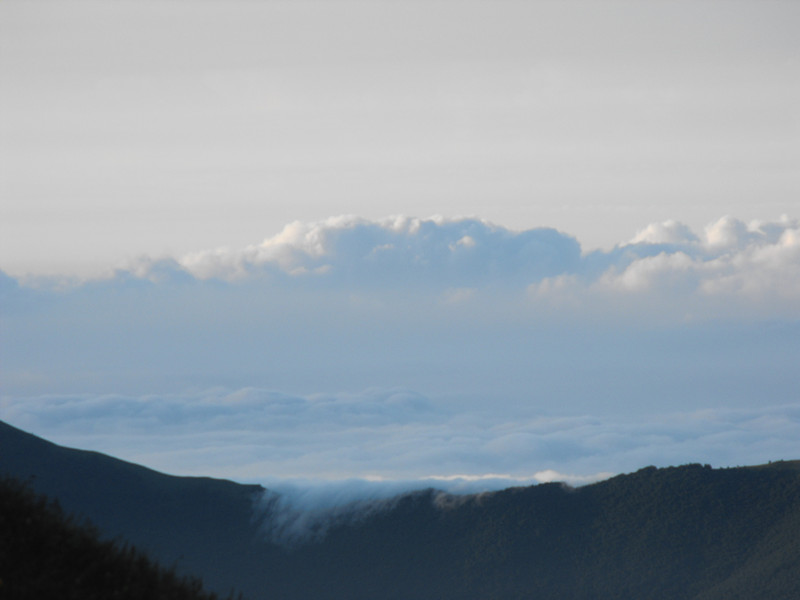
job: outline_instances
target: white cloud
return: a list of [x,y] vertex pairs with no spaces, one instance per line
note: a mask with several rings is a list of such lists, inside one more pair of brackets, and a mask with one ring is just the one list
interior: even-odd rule
[[653,223],[638,232],[628,244],[692,244],[698,241],[697,236],[685,225],[674,220],[668,220],[661,223]]
[[454,287],[477,282],[509,284],[513,285],[576,268],[579,261],[579,247],[574,238],[551,229],[538,229],[516,232],[477,219],[411,218],[398,216],[379,221],[371,221],[351,216],[341,216],[314,223],[293,222],[277,235],[238,251],[216,250],[188,255],[180,260],[184,268],[200,279],[212,277],[234,280],[249,274],[279,272],[290,275],[320,274],[337,283],[356,286],[383,283],[412,284],[446,282]]
[[391,506],[397,494],[431,488],[445,492],[431,498],[442,507],[463,501],[458,495],[487,493],[509,487],[559,481],[572,485],[583,485],[651,464],[662,466],[698,462],[724,466],[764,463],[769,460],[797,458],[800,447],[800,404],[763,405],[747,409],[707,409],[678,412],[655,412],[646,416],[545,414],[523,408],[511,413],[496,406],[458,410],[407,390],[369,390],[358,394],[346,393],[300,396],[247,387],[233,391],[215,390],[167,396],[137,396],[83,395],[24,398],[5,397],[0,402],[0,416],[12,424],[64,445],[96,450],[171,473],[214,476],[261,483],[269,489],[262,500],[264,534],[279,542],[290,544],[323,535],[333,523],[351,522]]
[[544,471],[538,472],[534,475],[534,479],[539,483],[556,482],[563,482],[574,486],[592,483],[605,479],[614,475],[614,473],[606,472],[598,473],[590,475],[580,475],[566,474],[550,469]]
[[651,464],[662,466],[702,461],[717,465],[753,464],[775,459],[794,459],[800,452],[800,404],[764,405],[738,409],[714,408],[672,412],[654,409],[646,418],[621,414],[599,415],[544,414],[533,407],[512,410],[494,406],[454,408],[405,390],[371,390],[359,394],[289,395],[254,388],[167,396],[49,396],[33,398],[2,398],[0,409],[4,421],[66,445],[97,450],[173,473],[207,475],[266,482],[277,489],[299,485],[304,491],[313,480],[351,489],[358,486],[340,481],[354,479],[384,482],[372,492],[410,486],[435,487],[454,492],[493,489],[519,484],[563,480],[576,485]]
[[651,291],[655,288],[667,292],[684,287],[691,283],[688,277],[695,263],[689,256],[682,252],[667,253],[663,252],[655,256],[640,258],[629,265],[619,274],[611,273],[601,280],[612,286],[618,286],[627,291],[634,292]]
[[[143,258],[107,279],[107,285],[147,282],[163,287],[202,281],[235,284],[257,283],[266,287],[250,289],[253,296],[346,291],[354,297],[390,298],[399,292],[416,295],[423,303],[437,297],[452,301],[491,295],[493,302],[517,304],[527,294],[529,303],[579,312],[602,303],[610,311],[616,305],[646,313],[648,305],[660,306],[649,315],[667,315],[665,299],[682,311],[688,306],[697,314],[765,317],[776,313],[797,318],[800,304],[800,222],[784,217],[776,221],[753,221],[749,225],[728,216],[709,224],[701,237],[676,220],[648,225],[629,242],[622,242],[610,250],[581,255],[579,241],[568,235],[549,228],[515,231],[477,219],[413,218],[398,216],[378,221],[343,215],[318,222],[295,222],[261,243],[236,250],[222,248],[158,260]],[[89,281],[85,290],[98,291]]]
[[730,216],[725,216],[717,221],[708,225],[705,229],[705,242],[711,248],[717,250],[741,249],[747,246],[757,236],[749,230],[746,224]]
[[202,279],[212,277],[234,280],[259,275],[301,277],[304,285],[320,284],[377,290],[398,288],[444,291],[452,301],[463,298],[459,290],[477,291],[490,288],[529,289],[529,297],[546,303],[552,294],[561,303],[566,292],[572,297],[568,307],[592,302],[609,294],[635,294],[635,301],[643,300],[642,294],[651,294],[657,304],[664,297],[695,303],[713,300],[712,312],[719,314],[720,305],[730,301],[737,310],[748,303],[755,312],[764,301],[767,311],[775,311],[774,297],[785,300],[780,309],[792,311],[800,297],[795,275],[800,267],[798,244],[800,224],[785,217],[778,221],[745,223],[726,216],[706,227],[702,240],[686,226],[674,220],[651,224],[637,233],[633,239],[607,252],[597,252],[580,258],[577,240],[548,228],[516,232],[476,219],[447,220],[440,217],[425,220],[400,217],[377,221],[345,216],[314,223],[292,223],[276,236],[239,251],[213,251],[186,256],[179,261],[185,270]]
[[465,502],[465,494],[483,494],[516,486],[524,486],[556,481],[574,485],[583,485],[611,477],[615,473],[599,473],[588,476],[565,475],[552,470],[546,470],[529,477],[512,477],[508,475],[496,474],[431,477],[415,480],[387,480],[376,478],[354,478],[334,481],[314,479],[274,479],[262,482],[268,488],[255,509],[263,532],[274,541],[290,545],[323,537],[332,525],[357,521],[393,506],[400,495],[428,489],[435,490],[431,498],[435,505],[444,508]]

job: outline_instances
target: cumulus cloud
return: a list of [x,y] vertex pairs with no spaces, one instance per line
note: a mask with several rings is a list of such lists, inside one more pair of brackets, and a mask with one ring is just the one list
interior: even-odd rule
[[699,235],[677,220],[649,224],[629,240],[609,250],[582,254],[577,239],[549,228],[515,231],[476,219],[414,219],[401,216],[376,222],[354,217],[338,217],[319,222],[288,224],[281,233],[242,250],[214,250],[181,257],[177,262],[152,264],[145,274],[140,264],[133,272],[152,280],[167,281],[169,269],[178,269],[200,280],[212,278],[235,281],[257,278],[272,280],[275,286],[360,290],[389,293],[394,290],[436,292],[447,302],[483,291],[495,295],[501,290],[528,289],[529,297],[563,303],[564,282],[569,281],[572,300],[565,306],[577,306],[607,300],[610,306],[632,294],[635,302],[649,292],[657,303],[662,296],[704,306],[709,314],[727,310],[739,316],[744,311],[787,311],[796,317],[800,290],[797,283],[800,270],[800,222],[784,217],[776,221],[755,221],[747,224],[728,215],[711,224]]
[[[662,309],[671,303],[680,312],[734,316],[783,314],[797,318],[800,304],[800,222],[786,217],[773,221],[742,222],[728,215],[709,225],[699,235],[675,219],[648,225],[630,239],[609,250],[582,253],[577,239],[548,227],[517,232],[479,219],[412,218],[398,217],[376,221],[344,216],[311,223],[295,222],[260,243],[241,249],[216,249],[168,259],[141,259],[118,271],[105,282],[84,283],[83,290],[138,285],[185,287],[190,284],[246,286],[272,298],[294,293],[349,293],[353,299],[376,299],[413,294],[422,301],[437,301],[448,304],[491,297],[493,303],[519,301],[518,292],[531,301],[578,311],[601,304],[607,307],[622,306],[626,315],[636,306],[641,313],[652,303]],[[3,284],[6,296],[18,295],[11,281]]]
[[575,269],[580,261],[580,249],[576,240],[568,235],[546,228],[516,232],[476,219],[453,220],[441,218],[424,219],[397,217],[380,221],[370,221],[355,217],[344,216],[313,223],[293,222],[279,233],[258,244],[237,251],[217,250],[193,254],[180,259],[184,268],[199,278],[237,279],[247,275],[278,273],[294,277],[315,276],[334,282],[357,286],[379,284],[390,287],[422,283],[466,287],[480,282],[487,283],[514,284]]
[[576,312],[588,310],[595,314],[598,304],[613,314],[615,305],[623,314],[684,318],[800,318],[800,289],[798,285],[800,274],[800,222],[784,217],[778,221],[744,223],[731,217],[724,217],[706,227],[702,236],[697,236],[680,223],[672,221],[651,225],[638,233],[632,240],[606,252],[596,251],[584,257],[582,273],[564,274],[531,283],[528,289],[529,296],[540,301],[570,307]]
[[675,220],[669,220],[659,223],[653,223],[638,232],[630,242],[624,245],[641,244],[694,244],[699,241],[698,237],[685,225]]

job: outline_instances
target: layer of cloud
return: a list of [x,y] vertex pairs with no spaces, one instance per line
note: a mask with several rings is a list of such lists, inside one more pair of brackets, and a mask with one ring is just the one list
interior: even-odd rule
[[406,390],[369,390],[358,394],[288,395],[255,388],[166,396],[50,396],[30,398],[4,397],[0,402],[0,414],[7,422],[65,445],[97,450],[172,473],[210,475],[267,483],[271,489],[292,496],[295,505],[319,506],[324,495],[331,506],[344,504],[353,499],[385,498],[408,488],[433,487],[453,492],[470,492],[501,488],[516,484],[560,480],[579,485],[610,473],[630,471],[649,464],[662,466],[695,462],[724,466],[797,458],[800,452],[800,404],[762,405],[749,408],[699,408],[689,411],[654,410],[645,418],[621,415],[548,413],[533,407],[499,410],[494,406],[461,410]]
[[800,350],[800,225],[792,219],[746,224],[726,216],[697,233],[674,221],[652,225],[610,250],[582,254],[575,238],[548,228],[518,232],[475,219],[392,219],[377,221],[343,217],[317,223],[289,225],[282,233],[248,249],[159,260],[143,260],[104,279],[73,282],[0,278],[0,388],[16,396],[77,393],[166,394],[213,387],[278,389],[305,396],[316,391],[401,387],[421,390],[430,396],[456,398],[470,406],[559,403],[573,413],[601,408],[609,414],[671,407],[741,407],[764,395],[776,403],[793,402],[800,378],[793,359]]

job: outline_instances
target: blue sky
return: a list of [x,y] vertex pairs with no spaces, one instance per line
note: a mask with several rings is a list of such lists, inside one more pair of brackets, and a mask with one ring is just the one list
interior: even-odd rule
[[7,91],[0,98],[0,419],[62,443],[102,451],[173,473],[213,475],[254,481],[453,478],[489,483],[589,477],[656,464],[750,464],[800,455],[800,224],[797,216],[800,162],[799,6],[793,2],[393,2],[304,1],[8,2],[0,4],[0,72]]

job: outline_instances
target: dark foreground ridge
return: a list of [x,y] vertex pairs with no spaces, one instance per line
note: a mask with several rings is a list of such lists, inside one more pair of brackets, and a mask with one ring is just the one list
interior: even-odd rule
[[199,579],[177,575],[174,569],[165,569],[140,551],[128,545],[101,539],[96,529],[65,514],[56,502],[35,494],[25,485],[14,479],[0,479],[0,597],[18,600],[24,599],[37,600],[52,598],[63,600],[103,600],[113,598],[120,600],[138,600],[146,598],[157,598],[165,600],[217,600],[218,595],[205,592]]
[[576,489],[558,484],[545,484],[456,499],[430,489],[402,496],[382,510],[331,524],[323,539],[291,547],[270,543],[259,532],[252,508],[262,489],[213,479],[172,477],[99,454],[63,448],[0,423],[0,473],[29,481],[36,491],[57,498],[66,511],[90,518],[106,537],[120,536],[166,565],[176,565],[179,573],[199,575],[209,588],[224,594],[235,588],[254,600],[347,599],[353,600],[542,599],[786,600],[800,598],[800,462],[778,462],[756,467],[717,469],[699,465],[642,470]]

